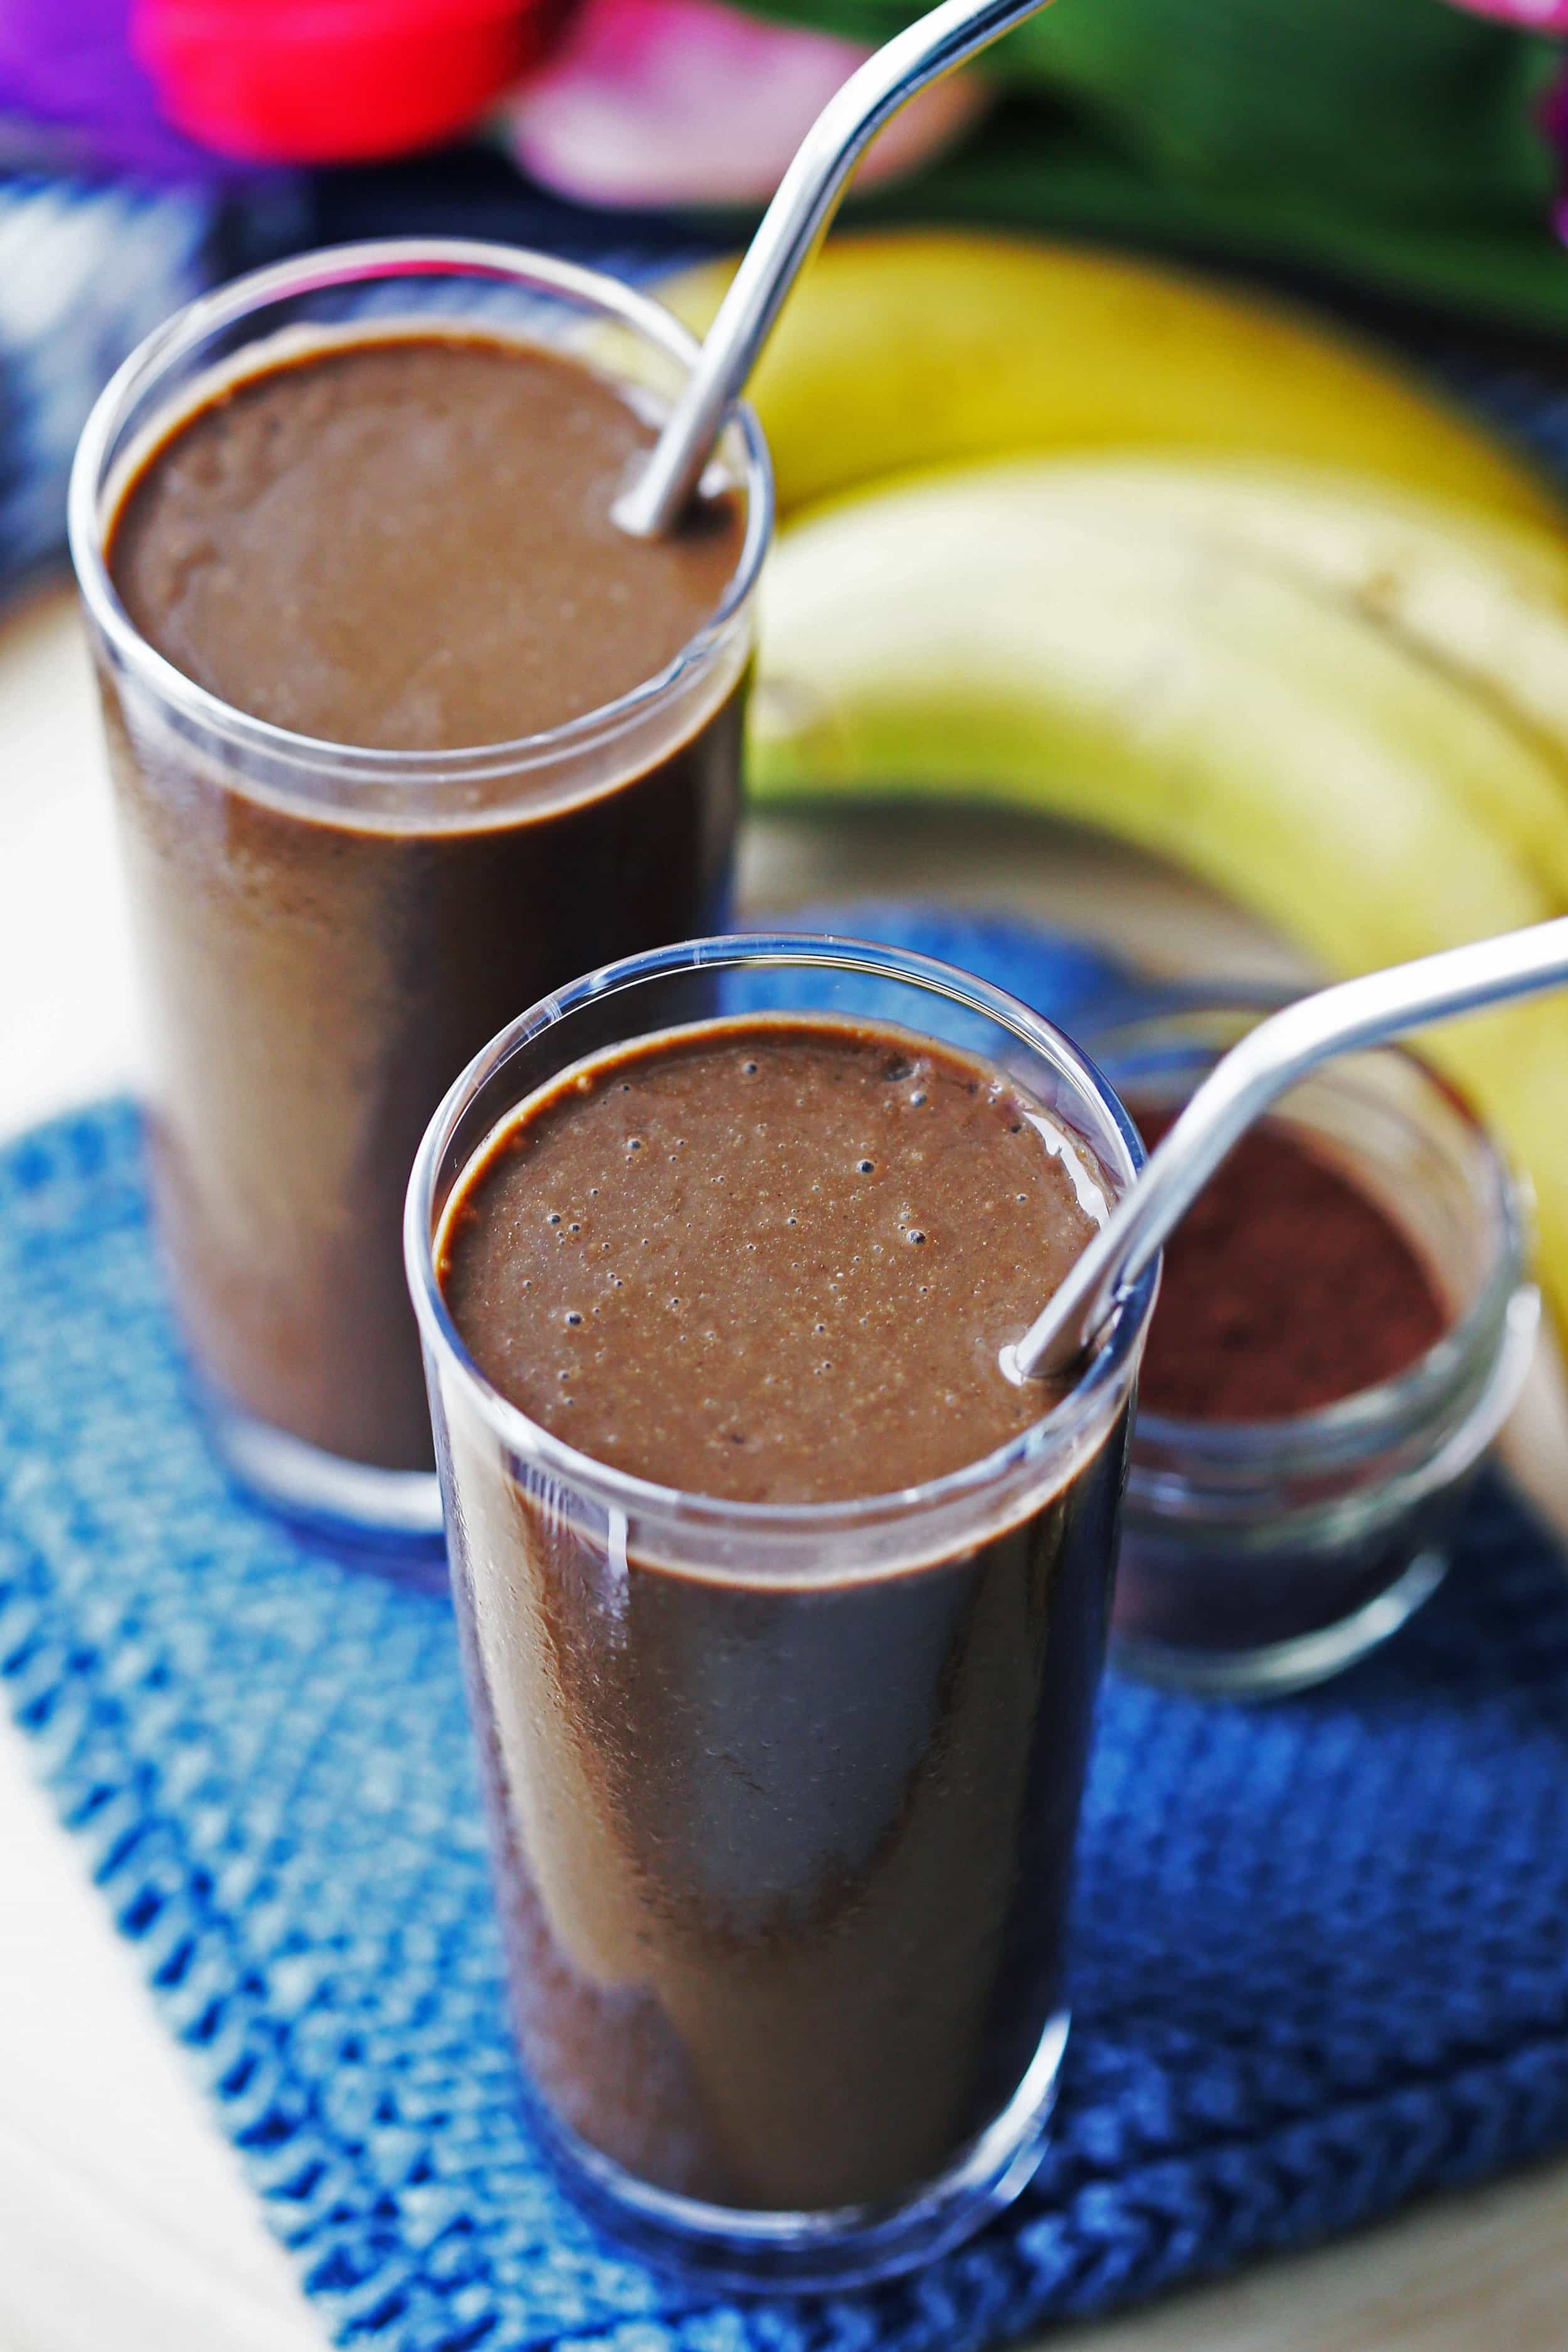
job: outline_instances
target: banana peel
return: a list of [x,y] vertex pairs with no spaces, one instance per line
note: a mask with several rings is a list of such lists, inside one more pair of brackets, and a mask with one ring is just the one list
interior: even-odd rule
[[[832,237],[813,260],[786,306],[749,387],[773,451],[781,512],[787,513],[883,476],[1011,452],[1118,447],[1186,448],[1358,467],[1374,478],[1448,495],[1482,509],[1552,525],[1560,509],[1528,464],[1355,341],[1262,297],[1227,293],[1178,271],[1083,248],[993,235],[917,230]],[[668,305],[699,334],[711,322],[735,265],[726,260],[668,278],[658,289]]]
[[1351,604],[1367,621],[1464,684],[1477,699],[1495,708],[1568,773],[1568,541],[1561,531],[1489,516],[1453,499],[1405,490],[1343,469],[1148,453],[1005,460],[965,477],[1022,521],[1038,507],[1108,527],[1185,529],[1216,549],[1276,566],[1321,593]]
[[[1101,826],[1188,867],[1249,907],[1335,972],[1365,970],[1546,918],[1568,903],[1556,866],[1538,865],[1530,844],[1543,793],[1557,793],[1568,833],[1568,790],[1535,740],[1458,678],[1318,582],[1170,516],[1020,499],[1018,481],[988,486],[984,474],[889,489],[801,524],[782,541],[764,584],[762,651],[750,741],[752,791],[763,801],[799,793],[974,794]],[[1568,1006],[1551,1000],[1433,1033],[1429,1048],[1503,1132],[1536,1186],[1543,1273],[1559,1315],[1568,1313]],[[1498,781],[1530,777],[1531,823],[1504,822]]]
[[[1560,906],[1568,908],[1568,548],[1539,530],[1473,521],[1468,509],[1373,487],[1335,471],[1212,466],[1206,459],[1091,458],[1017,460],[912,479],[880,511],[875,563],[920,564],[929,545],[975,578],[1016,562],[1030,579],[1047,562],[1072,573],[1119,563],[1131,573],[1120,593],[1142,596],[1145,575],[1156,601],[1226,596],[1241,583],[1278,625],[1278,642],[1258,656],[1313,676],[1326,697],[1375,713],[1386,734],[1461,787],[1475,814],[1545,881]],[[1291,626],[1273,607],[1270,584],[1290,586],[1324,607],[1321,619]]]

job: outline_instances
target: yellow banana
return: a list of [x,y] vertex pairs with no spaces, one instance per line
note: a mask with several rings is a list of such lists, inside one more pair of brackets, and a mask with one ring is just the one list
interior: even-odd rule
[[[1335,971],[1363,969],[1543,918],[1568,900],[1495,818],[1491,779],[1502,774],[1536,801],[1558,782],[1533,742],[1442,668],[1420,658],[1347,602],[1171,517],[1154,523],[1138,510],[1031,511],[984,474],[887,490],[800,525],[782,541],[765,585],[762,659],[752,728],[752,786],[763,798],[792,791],[973,793],[1098,824],[1189,866],[1254,908]],[[1548,1003],[1438,1034],[1433,1046],[1506,1131],[1537,1183],[1545,1266],[1561,1310],[1568,1301],[1568,1007]]]
[[1150,453],[1007,460],[968,477],[1018,522],[1040,509],[1126,530],[1184,528],[1217,548],[1285,570],[1304,584],[1346,602],[1539,739],[1548,759],[1568,777],[1568,541],[1560,533],[1480,514],[1472,508],[1338,470]]
[[1353,625],[1283,630],[1268,657],[1306,677],[1309,664],[1328,698],[1375,710],[1385,731],[1449,777],[1475,812],[1568,908],[1568,550],[1550,537],[1335,473],[1215,466],[1204,459],[1091,458],[1021,459],[906,481],[882,509],[878,562],[921,562],[926,547],[942,543],[945,561],[984,571],[1016,560],[1030,577],[1047,562],[1068,569],[1124,559],[1160,582],[1159,597],[1214,595],[1215,581],[1288,582]]
[[[1554,521],[1559,509],[1531,472],[1481,431],[1352,341],[1266,299],[1223,292],[1178,272],[1086,249],[960,232],[911,231],[829,239],[792,296],[751,386],[773,452],[782,510],[788,511],[879,477],[942,463],[1031,449],[1120,446],[1188,447],[1346,465],[1506,514]],[[733,269],[726,261],[667,279],[662,297],[696,331],[707,328]]]

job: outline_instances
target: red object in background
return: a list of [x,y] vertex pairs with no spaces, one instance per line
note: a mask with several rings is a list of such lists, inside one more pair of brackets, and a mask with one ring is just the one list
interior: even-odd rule
[[428,145],[464,130],[539,58],[559,10],[550,0],[132,0],[132,41],[170,121],[210,150],[243,161],[300,163],[374,159]]

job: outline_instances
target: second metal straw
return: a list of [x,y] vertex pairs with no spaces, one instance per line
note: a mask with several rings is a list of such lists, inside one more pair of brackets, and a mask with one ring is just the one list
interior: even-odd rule
[[638,537],[659,538],[676,524],[700,478],[730,406],[739,397],[803,262],[828,225],[854,166],[877,131],[918,91],[952,70],[1048,4],[1050,0],[945,0],[869,57],[835,94],[811,127],[781,182],[707,335],[696,365],[643,471],[614,508],[620,527]]
[[1214,1171],[1240,1136],[1282,1093],[1326,1058],[1383,1043],[1415,1028],[1568,984],[1568,917],[1560,919],[1348,981],[1300,1000],[1261,1023],[1222,1059],[1194,1096],[1135,1181],[1022,1339],[1003,1352],[1004,1370],[1015,1380],[1047,1377],[1068,1370],[1096,1342],[1125,1292],[1145,1270]]

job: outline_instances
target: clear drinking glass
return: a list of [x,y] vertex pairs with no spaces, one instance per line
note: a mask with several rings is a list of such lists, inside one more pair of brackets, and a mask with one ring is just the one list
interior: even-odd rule
[[[1403,1374],[1321,1409],[1271,1423],[1182,1421],[1141,1408],[1132,1438],[1113,1628],[1115,1664],[1151,1681],[1222,1696],[1266,1696],[1301,1688],[1341,1672],[1392,1635],[1435,1591],[1447,1572],[1467,1486],[1518,1396],[1534,1349],[1540,1301],[1527,1273],[1527,1217],[1518,1186],[1499,1150],[1458,1095],[1418,1055],[1396,1046],[1336,1059],[1285,1095],[1271,1114],[1349,1174],[1413,1243],[1452,1318],[1443,1336]],[[1132,1108],[1180,1108],[1228,1047],[1287,999],[1262,991],[1176,997],[1090,1034],[1097,1063]]]
[[426,1122],[456,1073],[515,1010],[592,963],[713,928],[729,898],[754,583],[772,525],[766,448],[747,410],[728,427],[717,461],[747,505],[743,551],[719,610],[663,672],[604,708],[543,734],[437,753],[364,749],[298,736],[228,706],[172,667],[130,623],[104,564],[105,530],[137,462],[216,382],[260,372],[305,341],[424,334],[446,325],[570,352],[656,415],[682,384],[696,345],[661,307],[612,279],[534,254],[467,241],[411,239],[338,248],[266,268],[195,303],[147,340],[109,384],[83,434],[70,490],[70,538],[98,672],[150,1026],[150,1126],[155,1209],[177,1306],[221,1450],[243,1483],[290,1514],[347,1534],[439,1539],[439,1511],[419,1349],[401,1270],[401,1215],[407,1172]]
[[469,1694],[485,1772],[515,2026],[538,2133],[566,2183],[611,2228],[674,2267],[739,2285],[826,2286],[900,2270],[957,2241],[1020,2190],[1039,2158],[1066,2032],[1062,1944],[1083,1770],[1106,1634],[1130,1401],[1154,1282],[1148,1276],[1074,1389],[1037,1424],[985,1459],[921,1486],[846,1502],[771,1507],[671,1491],[588,1459],[504,1401],[476,1370],[444,1307],[432,1251],[446,1201],[485,1137],[538,1088],[589,1054],[722,1013],[812,1011],[886,1023],[985,1057],[1056,1116],[1117,1196],[1141,1164],[1137,1139],[1109,1089],[1063,1035],[1016,1001],[950,968],[891,950],[793,937],[706,940],[620,963],[551,997],[504,1031],[453,1087],[422,1144],[407,1200],[407,1266],[425,1349]]

